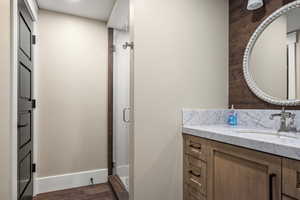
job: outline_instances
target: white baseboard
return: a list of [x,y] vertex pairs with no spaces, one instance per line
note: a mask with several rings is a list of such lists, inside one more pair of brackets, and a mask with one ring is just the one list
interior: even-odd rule
[[45,177],[41,177],[36,179],[36,194],[44,193],[54,191],[67,189],[72,188],[85,186],[90,185],[90,178],[94,178],[94,184],[98,184],[107,182],[108,173],[108,169],[99,169],[97,170],[85,171],[74,173]]

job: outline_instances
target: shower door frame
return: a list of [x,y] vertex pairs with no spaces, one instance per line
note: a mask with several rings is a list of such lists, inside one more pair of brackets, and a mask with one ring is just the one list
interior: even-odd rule
[[108,153],[107,163],[108,169],[108,175],[111,176],[113,175],[114,162],[113,159],[113,109],[114,111],[113,102],[113,91],[114,93],[113,86],[113,81],[114,83],[113,74],[114,69],[113,65],[114,55],[113,56],[114,48],[114,31],[111,27],[108,30],[108,103],[107,122],[107,126],[108,138],[107,136],[108,143],[107,147]]
[[[126,190],[126,187],[117,173],[117,169],[116,150],[116,132],[114,120],[117,115],[116,111],[115,92],[116,88],[114,88],[116,79],[115,78],[115,72],[116,68],[114,67],[115,61],[114,53],[115,51],[114,39],[115,35],[115,30],[109,27],[108,32],[108,91],[108,110],[107,114],[108,120],[107,124],[108,138],[108,157],[107,161],[108,169],[108,180],[118,200],[128,200],[130,199],[129,195],[129,191]],[[131,66],[131,60],[129,65],[130,75],[130,84],[129,99],[133,98],[131,87],[132,87],[131,76],[132,71]],[[132,121],[130,120],[129,131],[129,135],[132,136]],[[129,157],[129,170],[132,170],[130,165],[131,163],[132,155],[128,155]],[[132,176],[129,171],[129,188],[131,187],[130,180]],[[130,144],[128,147],[128,153],[130,154],[133,152],[129,148]],[[132,112],[130,112],[130,118],[133,119]],[[132,57],[132,51],[130,54],[130,60]],[[132,101],[130,99],[130,107]],[[131,140],[130,136],[129,136],[129,140]],[[129,141],[129,143],[133,143]]]
[[[114,55],[113,57],[114,49],[114,33],[113,29],[109,28],[108,33],[108,93],[108,160],[108,174],[112,176],[113,174],[114,163],[113,156],[113,112],[114,108],[113,103],[113,84],[114,80],[113,75],[114,68],[113,67]],[[129,200],[133,200],[135,195],[134,194],[134,163],[135,151],[134,153],[135,140],[134,125],[135,121],[134,110],[135,110],[134,105],[134,55],[135,55],[134,51],[134,47],[132,47],[130,54],[130,110],[131,108],[130,117],[131,124],[129,130]],[[134,43],[134,0],[129,0],[129,30],[130,42]]]

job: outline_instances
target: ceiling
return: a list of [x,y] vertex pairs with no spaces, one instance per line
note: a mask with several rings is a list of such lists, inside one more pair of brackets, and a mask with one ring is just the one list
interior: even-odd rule
[[45,9],[53,11],[65,13],[74,15],[84,17],[95,19],[103,21],[107,21],[108,20],[113,7],[115,2],[115,0],[37,0],[38,5],[40,9]]

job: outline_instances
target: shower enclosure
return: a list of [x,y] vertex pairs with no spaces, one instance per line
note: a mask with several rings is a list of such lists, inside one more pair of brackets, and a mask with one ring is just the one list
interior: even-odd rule
[[114,163],[113,174],[119,177],[124,185],[127,191],[129,191],[129,139],[130,117],[130,51],[130,45],[128,45],[129,37],[129,33],[126,31],[115,30],[114,31],[114,44],[113,77],[114,83],[113,97],[114,101],[113,106],[114,107],[113,112],[113,151],[113,161]]

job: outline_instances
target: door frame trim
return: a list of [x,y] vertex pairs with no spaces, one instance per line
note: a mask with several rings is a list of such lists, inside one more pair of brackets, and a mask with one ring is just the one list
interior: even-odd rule
[[[10,142],[11,148],[10,152],[11,162],[10,161],[11,168],[11,200],[18,200],[17,183],[17,166],[18,162],[17,139],[18,131],[17,127],[18,115],[18,62],[18,0],[12,0],[11,3],[11,20],[10,18],[11,24],[11,50],[11,78],[10,111],[10,120],[11,144]],[[35,0],[24,0],[26,6],[32,18],[33,22],[33,29],[32,31],[35,36],[37,33],[37,11],[38,7]],[[37,47],[38,46],[34,45],[32,55],[33,53],[33,66],[37,66]],[[34,137],[33,145],[33,149],[37,149],[37,136],[36,131],[33,131],[33,139]],[[33,195],[36,195],[36,174],[33,174],[33,186],[34,190]],[[33,156],[33,162],[36,163],[37,159],[37,153],[38,152],[34,151]],[[37,90],[34,83],[35,81],[35,75],[33,75],[33,91]],[[35,127],[35,118],[34,121],[34,130],[36,130]]]
[[113,87],[114,85],[114,81],[113,74],[114,70],[113,63],[114,57],[113,53],[114,37],[114,31],[112,28],[108,28],[108,98],[107,96],[108,100],[107,125],[107,132],[108,136],[107,139],[108,143],[107,146],[108,150],[107,154],[108,156],[107,160],[108,172],[108,176],[113,175],[113,133],[114,127],[113,127],[114,105],[113,93],[114,91]]
[[[129,200],[134,200],[135,196],[134,185],[135,179],[134,181],[135,158],[135,114],[134,99],[135,92],[134,88],[135,82],[135,72],[134,74],[135,68],[134,62],[135,60],[134,58],[135,54],[135,50],[133,47],[130,52],[130,104],[131,110],[130,115],[131,123],[129,133]],[[136,0],[129,0],[129,26],[130,42],[136,43],[135,42],[135,33],[134,35],[135,26],[134,22],[135,4]]]
[[18,26],[18,1],[16,0],[12,0],[11,3],[11,39],[11,109],[11,126],[11,153],[11,185],[12,183],[11,190],[11,196],[12,200],[16,200],[18,199],[17,184],[17,160],[18,156],[17,147],[17,118],[18,102],[17,85],[18,81],[17,80],[18,76],[17,75],[18,71],[17,67],[18,53],[18,32],[17,34]]

